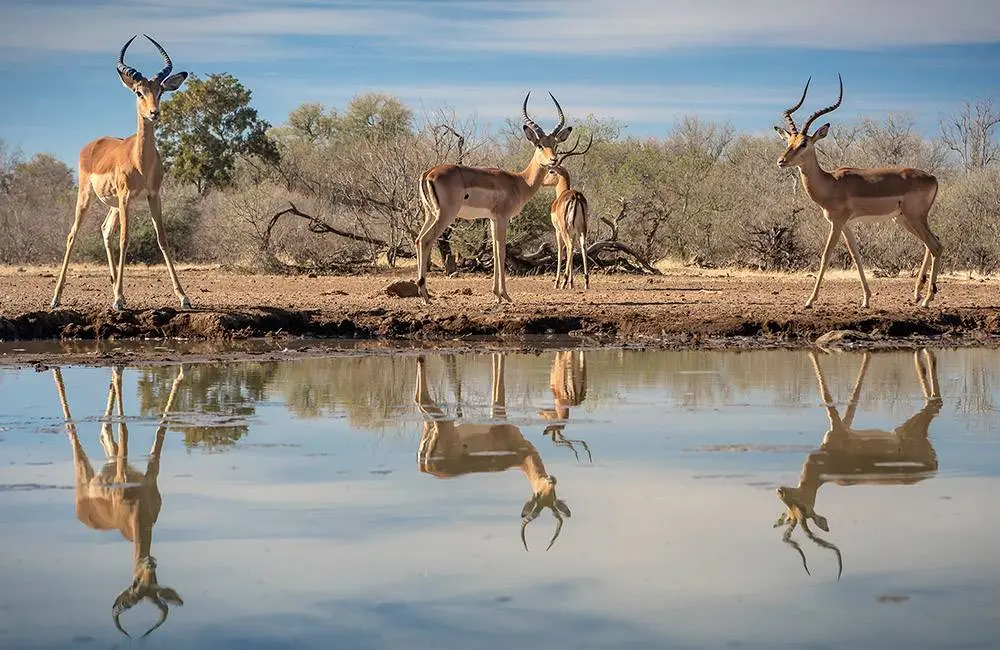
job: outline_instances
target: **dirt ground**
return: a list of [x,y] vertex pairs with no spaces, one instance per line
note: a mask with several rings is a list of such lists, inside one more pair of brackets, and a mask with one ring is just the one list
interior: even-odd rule
[[870,309],[859,308],[861,291],[855,272],[837,271],[827,275],[814,309],[802,308],[815,279],[812,273],[777,274],[690,268],[669,269],[663,276],[593,275],[590,290],[553,290],[550,277],[510,277],[507,284],[514,304],[494,305],[488,275],[452,277],[432,273],[427,284],[435,300],[428,307],[421,299],[388,296],[383,289],[394,281],[412,279],[412,270],[363,276],[307,276],[245,275],[202,267],[180,267],[180,279],[195,308],[180,311],[164,267],[128,267],[125,276],[125,293],[130,309],[122,314],[110,311],[112,297],[107,271],[103,267],[75,265],[71,267],[59,310],[48,310],[57,269],[0,267],[0,339],[7,342],[46,339],[177,339],[237,340],[258,337],[318,337],[443,344],[488,340],[522,344],[569,336],[584,344],[671,347],[793,347],[813,344],[817,337],[834,330],[853,330],[846,340],[867,344],[1000,345],[1000,280],[952,276],[939,277],[939,293],[931,308],[923,310],[912,303],[912,278],[869,278],[873,293]]

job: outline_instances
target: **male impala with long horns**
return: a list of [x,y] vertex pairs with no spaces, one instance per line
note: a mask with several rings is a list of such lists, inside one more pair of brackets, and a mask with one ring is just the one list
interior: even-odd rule
[[425,222],[415,241],[418,272],[417,283],[420,294],[427,303],[431,301],[426,285],[432,245],[456,219],[489,219],[493,244],[493,292],[498,304],[504,300],[511,302],[506,290],[505,266],[506,254],[506,232],[509,221],[541,187],[549,166],[555,162],[557,146],[568,138],[573,128],[565,126],[565,117],[559,104],[550,93],[559,115],[559,124],[548,134],[527,115],[528,92],[522,108],[524,136],[536,148],[526,168],[517,173],[493,168],[481,168],[450,164],[438,165],[422,173],[419,183],[419,193],[424,212]]
[[563,516],[570,517],[571,511],[564,501],[556,496],[556,477],[549,474],[535,446],[526,440],[519,427],[505,421],[506,414],[504,354],[494,352],[492,356],[492,383],[491,420],[488,424],[466,423],[456,424],[432,398],[427,386],[426,363],[423,357],[418,357],[414,400],[425,419],[418,454],[420,471],[442,478],[450,478],[472,473],[499,472],[517,467],[526,475],[532,494],[522,507],[521,538],[524,548],[528,550],[525,534],[527,526],[538,517],[545,508],[550,509],[558,523],[546,550],[551,548],[560,534],[563,524]]
[[[101,229],[113,287],[113,310],[126,309],[123,287],[123,273],[128,240],[128,215],[135,200],[147,198],[157,242],[163,256],[174,290],[182,308],[190,308],[190,301],[183,291],[171,259],[161,214],[160,190],[165,173],[155,144],[154,127],[160,113],[159,104],[163,93],[177,90],[188,76],[187,72],[172,73],[172,62],[163,47],[150,37],[145,37],[158,49],[165,66],[153,77],[148,79],[124,62],[125,52],[137,36],[132,36],[121,49],[117,62],[117,71],[124,86],[135,94],[138,122],[137,133],[126,138],[100,137],[84,146],[79,155],[79,185],[74,220],[68,235],[63,263],[57,281],[51,305],[52,310],[58,307],[76,235],[88,207],[92,191],[108,209]],[[119,250],[116,270],[111,247],[111,238],[117,225],[119,229]]]
[[834,551],[837,557],[839,578],[843,568],[842,555],[837,546],[813,533],[808,525],[811,520],[823,531],[830,532],[827,518],[817,513],[815,505],[818,491],[826,482],[841,485],[899,485],[912,484],[935,475],[938,469],[937,455],[929,439],[929,427],[942,408],[935,355],[925,348],[922,353],[914,350],[914,366],[924,399],[924,407],[891,431],[855,428],[853,422],[862,384],[869,364],[870,352],[865,352],[843,417],[836,408],[815,352],[809,354],[827,413],[829,426],[819,449],[809,454],[803,465],[798,485],[777,487],[777,496],[786,508],[775,523],[775,527],[786,526],[782,539],[799,554],[807,575],[809,570],[803,549],[790,537],[797,526],[801,526],[807,537],[820,546]]
[[[95,472],[79,438],[75,422],[70,412],[61,370],[54,367],[53,374],[69,440],[72,447],[75,472],[75,500],[78,519],[88,527],[99,530],[117,530],[134,545],[133,580],[115,599],[112,609],[113,623],[122,634],[130,636],[122,624],[120,616],[145,599],[151,601],[160,611],[159,620],[141,636],[147,636],[162,625],[168,617],[170,605],[184,605],[181,596],[172,588],[159,584],[157,576],[157,561],[151,554],[153,531],[161,509],[162,499],[158,485],[161,455],[167,427],[166,419],[184,376],[183,365],[179,368],[166,401],[149,453],[145,473],[141,472],[129,463],[129,435],[124,416],[121,368],[115,365],[101,428],[100,440],[108,461],[100,472]],[[116,407],[119,421],[118,440],[113,435],[110,419]]]
[[836,103],[812,113],[800,132],[791,115],[803,105],[809,85],[808,80],[799,102],[782,113],[788,128],[773,127],[786,140],[787,148],[777,162],[779,167],[798,166],[802,184],[810,198],[821,207],[830,227],[813,290],[805,304],[805,308],[811,308],[816,298],[834,246],[842,236],[851,257],[857,267],[863,291],[861,307],[869,307],[871,292],[866,280],[855,237],[850,227],[851,221],[892,216],[898,224],[918,238],[925,245],[925,252],[914,290],[914,301],[920,301],[921,287],[926,282],[921,307],[928,307],[937,290],[936,281],[942,245],[928,226],[928,215],[936,197],[939,184],[934,176],[921,170],[909,168],[856,168],[844,167],[828,172],[820,168],[814,145],[828,134],[830,123],[823,124],[812,136],[808,132],[814,120],[839,108],[843,98],[843,84],[840,78],[840,92]]

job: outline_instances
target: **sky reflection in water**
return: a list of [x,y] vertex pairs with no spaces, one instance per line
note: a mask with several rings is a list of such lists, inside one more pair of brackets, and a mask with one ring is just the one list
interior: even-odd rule
[[170,614],[144,642],[145,647],[237,648],[382,647],[507,648],[521,644],[583,648],[990,647],[999,633],[1000,572],[994,559],[1000,452],[996,405],[1000,352],[979,350],[831,354],[799,352],[639,352],[588,350],[519,354],[355,356],[295,361],[133,368],[0,369],[0,648],[111,647],[126,641],[112,621],[116,602],[123,628],[135,638]]

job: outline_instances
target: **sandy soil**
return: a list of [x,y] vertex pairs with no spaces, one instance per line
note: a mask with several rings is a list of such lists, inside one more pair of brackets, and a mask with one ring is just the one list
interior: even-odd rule
[[181,267],[181,279],[195,309],[180,311],[164,267],[127,267],[125,291],[130,310],[119,314],[110,310],[111,289],[105,268],[72,266],[59,310],[48,311],[56,268],[0,268],[0,336],[1,340],[165,338],[228,340],[267,336],[302,336],[446,342],[488,339],[523,343],[566,334],[586,344],[705,347],[801,346],[832,330],[856,330],[864,340],[967,345],[1000,345],[1000,281],[940,277],[938,298],[928,310],[912,304],[912,278],[871,278],[872,308],[860,309],[861,289],[853,272],[840,271],[827,276],[814,309],[802,308],[813,282],[813,274],[764,274],[718,270],[677,268],[659,276],[594,275],[590,290],[554,291],[549,277],[512,277],[507,281],[514,305],[494,305],[489,275],[448,278],[432,273],[428,285],[435,300],[429,307],[418,298],[389,297],[383,289],[393,281],[412,279],[412,271],[364,276],[287,276],[234,274],[210,268]]

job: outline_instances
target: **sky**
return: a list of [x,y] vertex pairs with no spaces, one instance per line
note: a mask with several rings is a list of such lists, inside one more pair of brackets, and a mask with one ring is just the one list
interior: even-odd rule
[[[128,136],[135,130],[135,103],[114,72],[120,46],[135,33],[149,33],[169,50],[176,71],[231,73],[247,86],[262,117],[279,126],[299,103],[318,102],[341,109],[355,94],[377,90],[399,96],[420,115],[445,106],[490,128],[518,115],[525,92],[532,91],[531,117],[550,129],[556,116],[545,92],[555,93],[571,121],[590,115],[618,120],[630,136],[662,136],[684,114],[729,123],[741,131],[764,133],[780,121],[781,110],[796,102],[806,78],[813,77],[803,114],[835,101],[838,71],[845,77],[845,102],[830,121],[907,111],[925,135],[937,134],[939,121],[971,101],[990,96],[1000,100],[1000,3],[995,0],[840,0],[834,3],[745,0],[680,1],[672,0],[300,0],[285,2],[254,0],[0,0],[0,139],[27,155],[47,151],[73,165],[83,144],[100,135]],[[161,66],[153,46],[140,38],[129,51],[127,62],[151,77]]]

